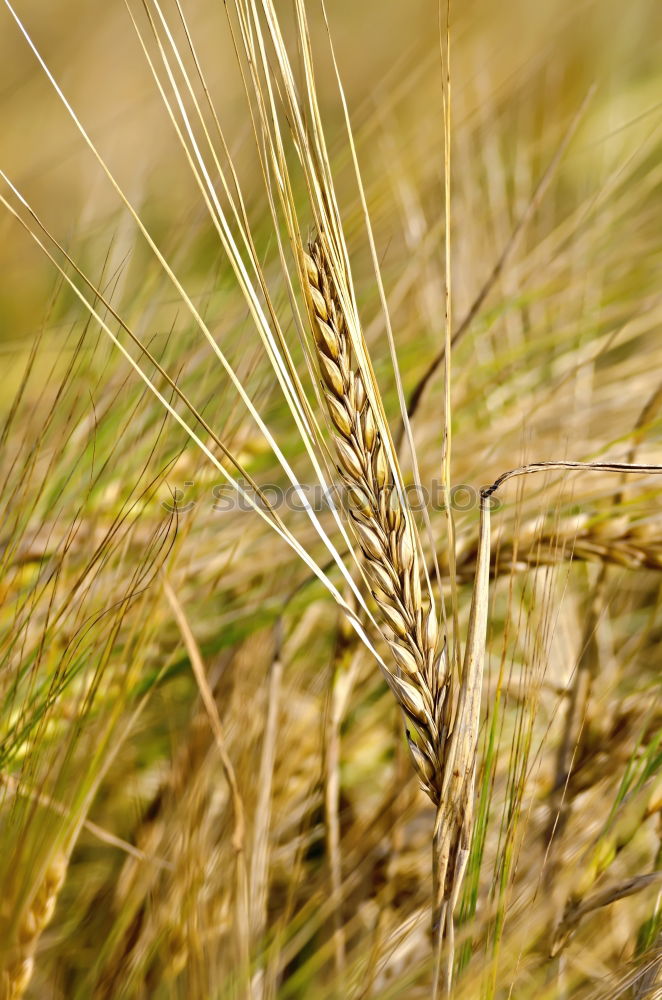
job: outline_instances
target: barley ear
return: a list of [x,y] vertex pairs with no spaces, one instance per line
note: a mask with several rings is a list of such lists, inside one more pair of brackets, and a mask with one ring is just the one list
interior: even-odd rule
[[65,853],[58,853],[52,859],[34,896],[19,918],[18,925],[12,935],[0,973],[0,1000],[21,1000],[25,993],[31,980],[34,968],[34,957],[41,935],[53,916],[59,892],[64,881],[67,867],[67,859]]
[[325,235],[318,236],[303,254],[302,270],[320,380],[338,461],[338,468],[349,499],[350,525],[362,557],[361,564],[379,609],[379,623],[393,655],[384,675],[405,716],[412,761],[426,793],[437,805],[441,784],[441,749],[438,723],[446,689],[438,670],[446,661],[437,655],[438,633],[433,598],[422,578],[416,525],[406,504],[399,469],[378,397],[374,396],[374,381],[363,352],[354,349],[363,340],[359,320],[354,311],[345,273],[339,273]]

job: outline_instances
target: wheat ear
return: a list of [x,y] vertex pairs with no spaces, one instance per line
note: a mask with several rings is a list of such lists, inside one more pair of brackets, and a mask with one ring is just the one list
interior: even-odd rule
[[346,488],[351,525],[363,556],[362,564],[382,617],[384,635],[392,651],[395,669],[387,669],[386,678],[415,733],[407,732],[412,758],[424,788],[434,803],[439,804],[441,789],[443,734],[443,708],[447,683],[445,649],[438,650],[438,629],[434,605],[428,586],[421,587],[421,566],[416,540],[416,528],[406,504],[402,502],[402,490],[384,420],[371,401],[366,385],[369,375],[353,355],[351,337],[325,238],[317,237],[304,255],[309,305],[321,378],[339,462],[338,470]]

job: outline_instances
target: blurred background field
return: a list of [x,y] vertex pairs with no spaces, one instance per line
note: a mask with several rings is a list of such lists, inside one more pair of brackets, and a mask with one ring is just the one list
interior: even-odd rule
[[[396,706],[373,664],[304,566],[253,513],[213,510],[219,478],[148,394],[16,220],[0,210],[0,338],[3,508],[0,595],[0,943],[2,998],[223,998],[246,996],[246,961],[255,998],[422,997],[429,996],[429,805],[410,768]],[[662,456],[662,7],[654,0],[493,4],[456,3],[452,17],[454,326],[471,308],[533,198],[534,208],[453,356],[453,481],[478,487],[525,461],[610,459],[659,463]],[[508,486],[496,518],[476,831],[458,931],[457,997],[648,998],[662,995],[660,673],[661,495],[657,478],[553,475]],[[25,0],[16,9],[81,120],[237,369],[303,480],[311,471],[157,91],[124,4]],[[442,345],[444,277],[443,152],[439,11],[429,0],[330,0],[329,24],[346,92],[394,328],[404,390],[409,397]],[[283,475],[62,106],[6,8],[0,11],[0,166],[61,243],[178,380],[260,483],[284,485]],[[255,241],[285,328],[289,308],[224,5],[200,0],[183,5],[239,176]],[[320,9],[310,2],[321,101],[365,331],[389,417],[399,421],[394,381]],[[440,369],[423,396],[412,426],[424,484],[439,476],[442,406]],[[456,511],[462,629],[466,623],[476,541],[476,510]],[[222,726],[231,779],[191,666],[199,655]],[[285,517],[310,554],[323,561],[320,544],[296,511]],[[440,564],[449,568],[442,516],[432,523]],[[248,923],[236,849],[239,835],[248,878]],[[276,4],[296,53],[289,3]],[[294,187],[305,219],[305,196],[291,149]],[[237,834],[237,794],[246,826]],[[569,146],[554,160],[577,117]]]
[[[475,2],[459,4],[453,15],[455,123],[459,131],[482,117],[494,118],[493,153],[510,137],[506,155],[513,158],[524,143],[528,160],[541,154],[540,143],[577,107],[591,80],[600,83],[586,142],[576,148],[567,169],[577,168],[583,185],[613,157],[633,148],[656,128],[658,122],[660,13],[657,3],[639,1],[626,5],[603,3],[494,4]],[[174,137],[123,3],[60,2],[46,6],[28,0],[18,10],[71,102],[128,192],[175,240],[188,229],[196,198],[190,173]],[[354,118],[369,132],[381,136],[379,153],[391,140],[410,177],[412,167],[429,182],[441,173],[438,10],[429,0],[367,0],[359,5],[338,0],[330,6],[330,21]],[[3,168],[59,232],[72,239],[101,240],[116,226],[117,202],[6,10],[2,11],[1,35],[3,129],[1,143]],[[259,199],[245,104],[222,8],[200,0],[185,6],[219,110],[240,162],[242,184]],[[41,305],[50,288],[51,270],[26,241],[18,239],[3,219],[1,327],[4,341],[29,337],[42,323]],[[342,148],[339,109],[327,60],[321,59],[319,83],[330,124],[330,140]],[[364,156],[365,171],[377,178],[389,155]],[[321,14],[314,4],[309,13],[322,38]],[[390,241],[401,229],[392,211]],[[279,4],[287,20],[289,5]]]

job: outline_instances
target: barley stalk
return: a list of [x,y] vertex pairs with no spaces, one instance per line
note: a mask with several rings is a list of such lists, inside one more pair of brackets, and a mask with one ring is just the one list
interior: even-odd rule
[[[437,943],[437,968],[434,985],[440,982],[443,966],[447,994],[450,989],[453,954],[453,914],[469,854],[487,612],[489,573],[489,498],[481,500],[481,529],[474,590],[464,661],[458,684],[452,686],[443,643],[439,646],[434,604],[429,586],[422,587],[416,528],[407,505],[402,502],[398,468],[382,413],[377,411],[365,386],[370,375],[353,356],[351,324],[355,335],[361,337],[357,319],[345,316],[342,301],[351,301],[349,295],[341,297],[336,286],[336,272],[324,238],[316,238],[305,257],[308,300],[313,325],[319,368],[339,462],[338,470],[348,492],[350,521],[363,556],[363,565],[383,621],[383,630],[393,654],[394,669],[386,665],[386,678],[408,722],[413,723],[414,735],[406,727],[410,754],[422,785],[437,808],[432,845],[433,869],[433,927]],[[441,955],[444,941],[448,944],[445,963]]]

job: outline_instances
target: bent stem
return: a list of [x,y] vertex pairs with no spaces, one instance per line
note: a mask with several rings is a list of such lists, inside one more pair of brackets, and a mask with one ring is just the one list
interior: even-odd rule
[[662,466],[656,465],[613,462],[585,462],[563,461],[550,461],[533,463],[507,471],[497,478],[492,485],[481,491],[481,497],[488,498],[493,495],[505,482],[511,478],[540,471],[567,470],[583,470],[621,473],[656,474],[662,473]]

